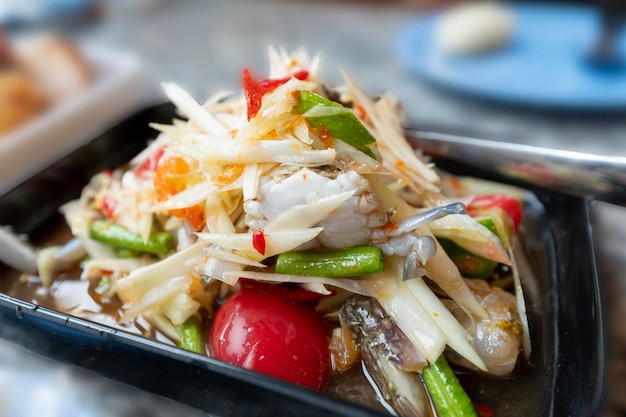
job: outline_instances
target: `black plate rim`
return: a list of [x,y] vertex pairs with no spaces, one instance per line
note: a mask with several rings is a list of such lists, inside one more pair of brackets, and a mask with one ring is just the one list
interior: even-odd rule
[[[173,347],[135,335],[28,303],[0,293],[0,306],[4,311],[4,317],[12,314],[22,321],[17,312],[21,308],[21,315],[29,315],[73,327],[88,334],[94,334],[118,341],[133,347],[144,347],[175,360],[193,364],[210,364],[209,370],[224,374],[237,380],[252,380],[263,389],[267,389],[280,395],[294,398],[303,403],[324,407],[318,395],[313,395],[307,390],[272,378],[216,361],[212,359],[200,357]],[[595,378],[590,388],[589,401],[584,405],[583,415],[592,415],[599,405],[602,397],[602,379],[604,363],[604,333],[602,315],[601,288],[598,276],[591,236],[591,225],[589,219],[589,201],[571,196],[584,207],[585,225],[585,243],[589,249],[589,280],[593,289],[592,312],[595,325],[595,342],[593,363]],[[355,406],[346,402],[325,396],[323,402],[327,400],[342,411],[349,412],[341,415],[380,415],[376,412]],[[170,114],[173,108],[169,103],[147,108],[111,130],[120,133],[136,119],[156,111]],[[562,368],[561,347],[558,340],[553,353],[556,361],[552,384],[553,391],[557,390]],[[44,220],[40,219],[35,221],[25,221],[17,227],[25,231],[33,230],[40,226]],[[551,415],[559,415],[557,396],[551,396]],[[557,318],[560,313],[559,309],[560,297],[556,294],[556,303],[552,312]],[[558,318],[554,323],[556,333],[561,332],[561,322]],[[514,179],[505,182],[528,187],[528,184],[517,184]],[[19,187],[7,194],[12,198],[10,194],[19,193]],[[486,171],[482,177],[490,177],[494,174]],[[5,336],[0,328],[0,338]],[[0,200],[3,201],[8,195],[4,195]],[[28,187],[28,182],[20,187]],[[62,163],[65,158],[52,167]],[[557,193],[554,191],[546,191],[550,193]],[[501,175],[496,176],[502,180]]]

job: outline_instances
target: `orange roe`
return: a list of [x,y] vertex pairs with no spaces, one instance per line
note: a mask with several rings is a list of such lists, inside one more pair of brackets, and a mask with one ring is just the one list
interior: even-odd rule
[[204,209],[199,205],[195,205],[190,207],[181,209],[173,209],[168,211],[167,214],[180,218],[184,218],[188,220],[196,231],[201,230],[205,223]]
[[405,169],[406,167],[406,165],[404,161],[402,160],[396,160],[394,164],[398,169]]
[[218,175],[214,177],[215,181],[221,184],[227,185],[231,184],[239,178],[243,172],[243,165],[234,164],[228,166]]
[[[170,157],[164,160],[161,160],[155,171],[154,185],[157,201],[162,201],[173,195],[177,194],[183,191],[190,185],[198,181],[191,171],[189,164],[181,157]],[[205,222],[204,209],[199,205],[186,208],[169,210],[167,214],[180,218],[184,218],[188,220],[195,230],[200,230]]]
[[457,176],[452,176],[450,179],[449,184],[450,182],[451,187],[458,191],[460,191],[463,189],[463,185]]
[[367,114],[366,110],[365,109],[362,105],[356,105],[354,109],[355,111],[355,113],[358,119],[362,121],[366,120]]
[[398,225],[397,223],[393,222],[389,221],[391,222],[388,222],[384,225],[382,226],[386,231],[391,232],[397,230],[399,226]]

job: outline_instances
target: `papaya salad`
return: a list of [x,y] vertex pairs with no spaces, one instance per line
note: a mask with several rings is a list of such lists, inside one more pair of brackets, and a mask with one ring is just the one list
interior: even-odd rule
[[[264,78],[244,69],[242,91],[220,91],[201,103],[176,84],[163,84],[164,91],[178,112],[171,124],[152,124],[158,135],[125,166],[96,174],[77,199],[60,207],[74,238],[66,245],[42,248],[37,259],[42,286],[53,288],[62,271],[80,264],[80,280],[89,283],[89,294],[112,307],[115,326],[152,328],[164,342],[316,390],[324,390],[333,376],[361,367],[378,398],[390,412],[403,416],[459,416],[490,415],[489,406],[475,404],[461,385],[455,371],[500,377],[510,376],[521,361],[529,360],[531,346],[522,288],[514,254],[523,213],[523,194],[486,191],[474,181],[442,172],[405,140],[402,125],[402,108],[390,94],[371,99],[344,70],[342,86],[332,87],[320,80],[320,59],[303,49],[292,51],[269,47],[269,75]],[[97,313],[78,305],[70,313],[97,320]]]

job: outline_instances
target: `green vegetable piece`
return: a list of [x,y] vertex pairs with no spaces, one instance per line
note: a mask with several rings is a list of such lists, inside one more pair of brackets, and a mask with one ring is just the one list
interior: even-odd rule
[[110,279],[106,276],[102,276],[95,289],[94,290],[96,294],[102,294],[106,292],[110,289],[111,283]]
[[481,219],[476,219],[477,223],[478,223],[484,226],[488,229],[494,234],[500,238],[501,238],[500,234],[498,232],[497,227],[493,219],[489,218],[479,218]]
[[433,363],[424,368],[422,372],[422,376],[439,414],[442,417],[474,417],[478,415],[470,399],[445,359],[443,354]]
[[181,334],[181,338],[178,345],[183,349],[200,354],[206,354],[206,349],[202,329],[202,319],[196,315],[192,315],[184,322],[178,326],[178,328]]
[[336,107],[343,108],[344,106],[339,103],[333,101],[312,92],[307,90],[300,90],[300,99],[298,103],[295,108],[300,114],[304,114],[306,111],[310,110],[314,107],[319,105],[329,107]]
[[497,262],[476,255],[462,248],[453,241],[446,238],[437,238],[446,253],[458,268],[462,275],[469,278],[474,278],[487,279],[493,273],[494,269],[497,266]]
[[115,247],[114,249],[117,256],[122,259],[127,259],[134,258],[138,257],[139,253],[138,251],[122,247]]
[[[461,247],[451,240],[446,238],[437,238],[440,244],[451,259],[459,269],[463,276],[470,278],[476,278],[485,279],[489,278],[497,265],[497,262],[490,260],[474,254]],[[475,219],[478,223],[484,226],[502,241],[496,222],[491,217],[483,217]]]
[[497,211],[492,211],[489,216],[475,218],[478,223],[484,226],[497,236],[500,240],[505,250],[508,250],[510,246],[511,229],[507,226],[507,220],[503,217],[508,216],[502,209]]
[[[299,103],[294,108],[301,114],[305,114],[305,117],[312,129],[319,129],[327,131],[334,138],[339,139],[358,149],[369,156],[376,158],[370,146],[376,143],[376,139],[369,131],[359,120],[351,110],[335,102],[307,90],[301,90]],[[319,112],[315,112],[316,108],[321,108]]]
[[379,248],[371,246],[363,246],[344,249],[332,252],[318,253],[290,252],[283,253],[278,256],[275,269],[276,273],[285,274],[334,277],[339,277],[356,276],[370,273],[381,272],[384,268],[384,263],[382,253]]
[[174,248],[174,239],[171,233],[163,232],[153,232],[145,243],[140,235],[132,232],[120,225],[111,222],[99,220],[92,223],[90,229],[90,237],[95,240],[105,243],[117,248],[121,248],[163,255],[171,252]]

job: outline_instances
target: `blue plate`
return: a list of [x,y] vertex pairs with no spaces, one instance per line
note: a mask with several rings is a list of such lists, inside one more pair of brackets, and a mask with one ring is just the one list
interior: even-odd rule
[[[515,20],[515,29],[512,37],[506,46],[490,53],[460,57],[445,56],[435,45],[435,30],[442,16],[441,12],[424,15],[410,22],[399,31],[395,40],[395,50],[401,61],[421,77],[429,81],[459,92],[502,102],[542,107],[570,109],[617,109],[626,108],[626,68],[609,68],[590,65],[588,58],[590,49],[597,39],[600,24],[597,10],[582,6],[523,4],[510,6]],[[619,39],[618,48],[626,56],[626,31]]]

